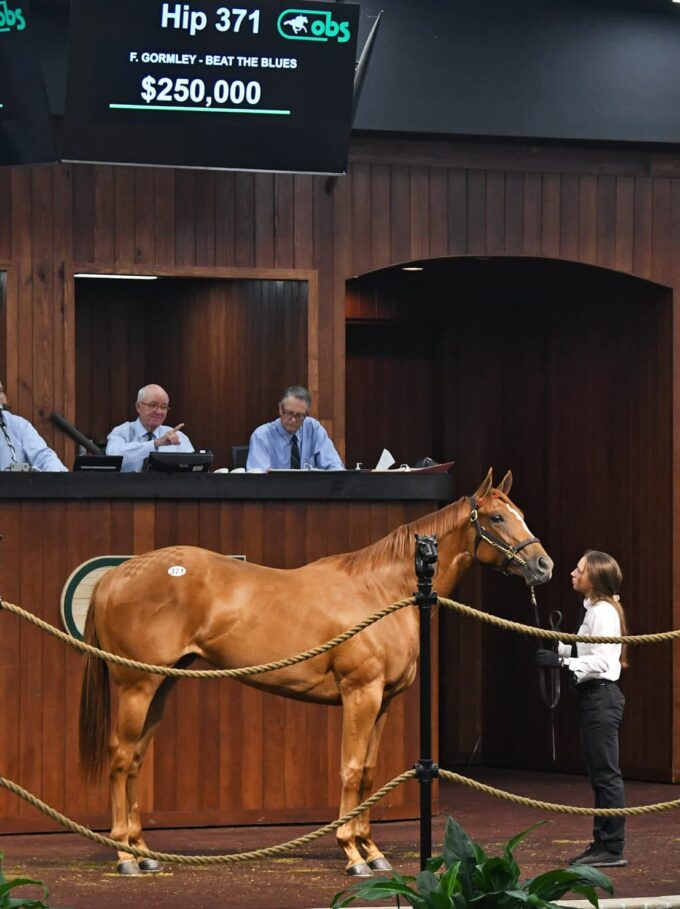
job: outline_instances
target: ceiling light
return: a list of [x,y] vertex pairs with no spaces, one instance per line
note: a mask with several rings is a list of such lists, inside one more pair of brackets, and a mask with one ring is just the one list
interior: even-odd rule
[[[404,266],[401,270],[408,272],[420,272],[424,270],[425,269],[421,266]],[[677,1],[680,2],[680,0]]]
[[76,278],[107,279],[138,280],[157,280],[159,276],[155,275],[122,274],[111,274],[77,273],[73,275]]

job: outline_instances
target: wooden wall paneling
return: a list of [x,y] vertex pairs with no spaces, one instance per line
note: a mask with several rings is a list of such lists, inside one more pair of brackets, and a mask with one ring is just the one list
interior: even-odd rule
[[114,250],[116,266],[122,273],[131,270],[135,262],[135,238],[134,223],[135,201],[134,195],[135,185],[134,176],[135,168],[127,166],[115,167],[113,188],[114,204],[113,220],[114,230]]
[[507,255],[522,255],[524,251],[523,239],[524,235],[524,217],[525,213],[524,202],[524,184],[525,174],[509,172],[505,176],[505,250]]
[[620,176],[616,178],[616,218],[615,241],[615,259],[614,266],[616,270],[624,272],[634,272],[633,262],[634,234],[634,206],[635,180],[631,177]]
[[12,224],[12,255],[17,264],[18,272],[17,323],[17,383],[11,394],[12,404],[19,413],[33,415],[34,407],[32,394],[33,368],[32,356],[33,350],[33,317],[31,303],[33,284],[32,239],[32,182],[30,169],[24,168],[15,168],[12,173],[13,203],[11,210]]
[[652,219],[652,181],[648,178],[639,177],[635,180],[634,199],[634,231],[633,272],[642,277],[651,277]]
[[272,217],[274,236],[274,246],[273,267],[289,268],[294,266],[294,223],[295,189],[294,174],[275,174],[274,179],[274,200]]
[[[2,694],[2,709],[0,713],[0,764],[3,775],[10,779],[21,782],[21,709],[22,685],[17,683],[24,670],[21,652],[21,619],[6,613],[0,617],[2,632],[0,639],[0,690]],[[21,603],[20,576],[15,567],[21,563],[22,539],[21,527],[22,507],[21,502],[3,503],[3,525],[1,529],[3,537],[0,547],[0,573],[2,597],[9,602]],[[0,794],[0,831],[5,832],[5,819],[19,813],[19,803],[18,798],[4,789]]]
[[315,267],[315,219],[314,196],[316,181],[312,176],[296,174],[293,178],[294,192],[293,250],[294,256],[293,264],[295,268],[311,269]]
[[502,171],[497,173],[489,173],[487,177],[485,205],[486,209],[485,215],[486,227],[485,247],[488,255],[502,255],[505,250],[505,175]]
[[351,216],[352,220],[351,237],[351,273],[360,274],[371,270],[373,259],[371,240],[372,236],[373,208],[371,169],[369,165],[358,165],[352,169],[351,190]]
[[390,196],[390,237],[391,241],[390,256],[390,263],[405,263],[411,260],[409,215],[410,209],[410,168],[399,165],[391,167]]
[[72,166],[73,182],[73,218],[74,226],[72,259],[84,265],[95,261],[96,257],[95,230],[97,213],[100,209],[101,199],[95,198],[95,169],[93,165],[83,165]]
[[597,209],[596,222],[597,238],[596,242],[597,250],[597,264],[603,267],[614,268],[615,256],[616,222],[616,178],[609,176],[598,176],[597,181]]
[[558,174],[542,174],[543,183],[542,192],[542,232],[541,255],[553,258],[559,258],[560,250],[560,178]]
[[[0,172],[0,210],[7,212],[11,212],[12,206],[12,169],[5,167]],[[0,261],[10,261],[12,253],[12,223],[11,218],[0,219]]]
[[428,221],[426,232],[429,244],[429,249],[427,254],[431,257],[446,256],[448,243],[448,220],[447,201],[448,183],[446,170],[439,168],[430,168],[428,184]]
[[524,187],[524,243],[523,248],[524,254],[532,257],[541,255],[542,209],[543,202],[542,195],[542,178],[540,174],[530,173],[525,176]]
[[670,241],[671,231],[671,202],[672,196],[671,181],[659,178],[652,182],[652,228],[653,239],[651,257],[651,271],[657,281],[667,285],[672,284],[673,277],[671,260],[673,255],[673,248]]
[[255,208],[254,175],[240,173],[235,175],[234,190],[235,247],[234,254],[234,264],[238,267],[253,267],[255,263]]
[[214,268],[216,263],[216,185],[217,175],[213,170],[195,173],[195,199],[196,213],[195,262],[197,266]]
[[273,267],[275,259],[275,205],[274,182],[275,178],[273,174],[257,173],[254,177],[255,217],[255,266],[260,267]]
[[196,265],[196,237],[197,223],[195,203],[195,182],[199,174],[192,170],[181,170],[175,174],[175,210],[174,214],[175,232],[175,240],[174,263],[177,267],[192,266]]
[[134,169],[132,187],[134,206],[131,226],[133,230],[134,248],[134,263],[145,267],[149,273],[153,273],[153,265],[156,259],[156,238],[155,207],[156,185],[155,181],[156,171],[141,167]]
[[560,258],[570,261],[578,261],[579,188],[579,178],[571,174],[563,174],[561,178],[560,229]]
[[[19,739],[20,759],[18,777],[24,787],[33,792],[42,792],[42,763],[47,757],[43,735],[43,706],[42,701],[49,683],[47,678],[48,666],[43,663],[43,635],[35,626],[22,622],[19,634],[19,645],[16,655],[21,674],[18,727],[14,733]],[[44,552],[42,531],[44,524],[43,504],[38,502],[23,505],[20,526],[14,530],[20,534],[22,553],[32,552],[33,560],[22,559],[17,567],[20,573],[20,586],[18,602],[32,612],[40,614],[43,608],[43,595],[42,572],[35,569],[41,564]],[[36,810],[22,799],[18,809],[19,816],[29,816]]]
[[595,263],[597,259],[597,177],[588,174],[580,177],[579,182],[579,218],[578,241],[578,260],[582,262]]
[[449,170],[448,175],[448,255],[453,256],[466,255],[468,250],[467,241],[467,173],[463,170]]
[[[391,263],[390,251],[392,243],[391,232],[391,197],[390,190],[391,176],[390,167],[383,165],[372,165],[370,169],[371,181],[370,216],[371,249],[372,255],[371,268],[381,267]],[[352,275],[360,273],[358,269],[351,270]]]
[[468,246],[467,251],[468,255],[484,256],[487,252],[486,245],[486,174],[482,171],[468,171],[467,207],[467,234]]
[[410,209],[409,214],[410,236],[410,259],[415,260],[427,258],[429,253],[429,170],[425,167],[415,167],[411,169],[410,186]]
[[168,168],[154,169],[154,189],[153,214],[155,229],[155,260],[153,264],[153,273],[162,268],[166,269],[174,263],[176,243],[176,201],[175,196],[176,172]]
[[[93,233],[93,240],[91,260],[100,262],[111,263],[116,262],[116,197],[115,168],[108,165],[96,165],[91,168],[91,184],[88,183],[88,194],[92,197],[94,209],[91,215],[91,229]],[[80,167],[75,171],[80,180]]]

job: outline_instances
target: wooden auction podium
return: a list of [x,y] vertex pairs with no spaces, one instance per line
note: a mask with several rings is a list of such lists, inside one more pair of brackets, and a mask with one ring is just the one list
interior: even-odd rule
[[[0,595],[60,627],[60,595],[66,579],[82,563],[97,556],[134,554],[173,544],[194,544],[278,568],[292,568],[320,557],[364,547],[400,525],[436,509],[452,498],[452,477],[399,474],[351,472],[253,475],[51,474],[0,474],[0,497],[3,501],[0,552]],[[271,696],[231,680],[182,680],[171,696],[142,775],[142,801],[146,827],[327,821],[337,815],[341,710]],[[84,787],[77,769],[77,728],[82,656],[15,616],[0,613],[0,766],[2,773],[79,822],[105,829],[109,824],[107,784]],[[412,766],[418,758],[418,693],[416,686],[393,703],[382,746],[375,788]],[[15,796],[0,791],[0,833],[48,830],[55,826]],[[373,811],[374,818],[404,818],[418,815],[418,786],[412,782],[393,791]]]

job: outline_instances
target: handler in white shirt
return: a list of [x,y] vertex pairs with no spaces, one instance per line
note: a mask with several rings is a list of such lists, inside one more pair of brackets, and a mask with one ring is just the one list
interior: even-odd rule
[[194,449],[188,437],[181,430],[185,423],[173,427],[162,425],[170,408],[168,393],[160,386],[155,384],[150,384],[140,389],[137,396],[136,407],[138,418],[115,427],[108,436],[106,452],[109,455],[123,455],[122,472],[142,472],[144,461],[150,453],[169,445],[171,451],[193,453]]

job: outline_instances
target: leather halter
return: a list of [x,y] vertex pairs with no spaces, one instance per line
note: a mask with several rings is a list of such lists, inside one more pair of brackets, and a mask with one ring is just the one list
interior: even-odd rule
[[538,538],[533,536],[513,546],[508,546],[505,542],[488,530],[482,527],[479,520],[477,500],[473,494],[470,498],[471,509],[470,522],[475,529],[476,535],[473,551],[473,556],[476,561],[480,561],[477,555],[478,546],[483,541],[503,554],[504,558],[500,566],[490,566],[505,575],[509,575],[508,567],[511,562],[515,561],[523,568],[527,566],[527,561],[518,554],[522,550],[533,543],[541,542]]

